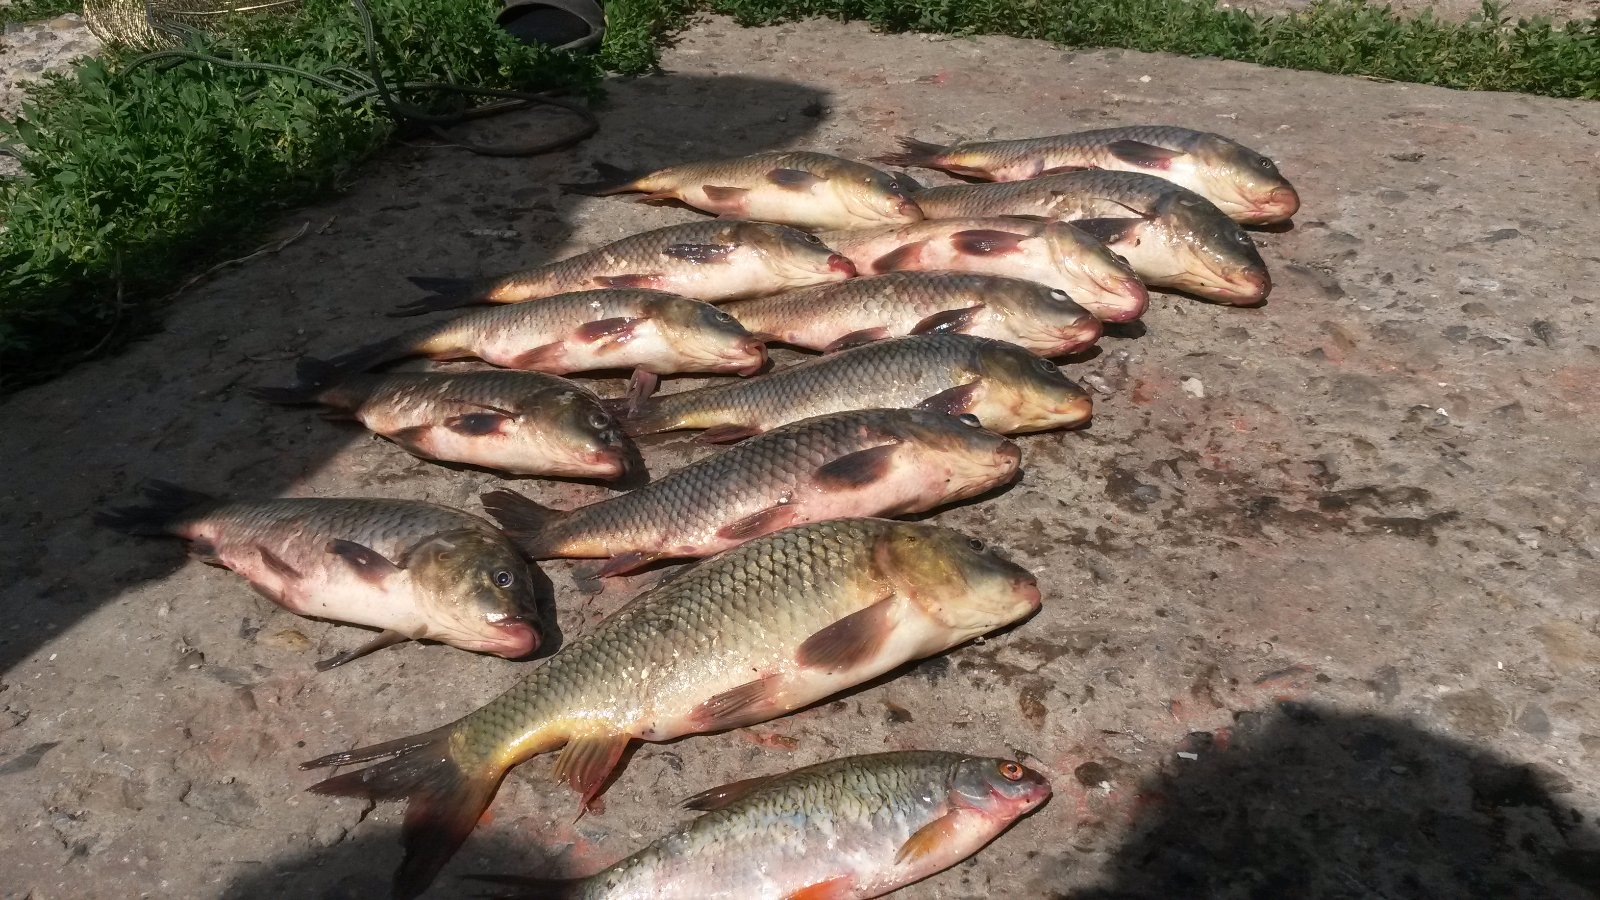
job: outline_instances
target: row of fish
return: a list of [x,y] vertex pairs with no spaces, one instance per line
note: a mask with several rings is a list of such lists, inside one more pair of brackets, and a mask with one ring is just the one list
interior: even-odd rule
[[[314,784],[315,792],[408,803],[395,896],[419,895],[473,830],[509,769],[538,754],[555,753],[554,776],[577,792],[580,815],[617,770],[631,741],[665,741],[769,720],[1029,616],[1042,602],[1035,576],[980,540],[940,526],[894,520],[988,492],[1016,478],[1023,453],[1008,436],[1082,425],[1092,416],[1091,397],[1047,358],[1087,350],[1111,323],[1139,318],[1148,304],[1147,283],[1237,305],[1263,300],[1272,281],[1242,224],[1285,221],[1299,199],[1268,159],[1222,137],[1175,128],[1149,127],[941,147],[908,140],[882,163],[936,169],[997,183],[924,187],[905,175],[822,154],[788,151],[607,178],[576,190],[687,205],[725,218],[659,228],[516,275],[484,279],[412,279],[434,293],[399,314],[487,305],[329,358],[302,360],[298,385],[256,390],[264,401],[322,406],[329,417],[350,417],[416,455],[523,475],[642,480],[648,476],[635,437],[697,429],[703,442],[743,442],[598,503],[559,511],[505,488],[482,494],[483,516],[435,504],[385,499],[222,500],[156,483],[143,506],[106,511],[101,521],[133,533],[182,537],[194,558],[231,569],[292,613],[378,628],[376,639],[317,664],[325,670],[403,640],[432,640],[513,659],[533,654],[547,636],[537,559],[581,559],[580,584],[633,572],[661,561],[704,559],[661,580],[480,709],[429,732],[321,757],[302,768],[368,764]],[[966,858],[1050,794],[1045,777],[1011,761],[921,751],[849,758],[715,788],[687,804],[708,813],[601,873],[569,883],[504,879],[544,898],[770,897],[791,900],[879,896]],[[497,369],[428,373],[373,371],[409,357],[479,360]],[[626,396],[605,399],[562,375],[632,370]],[[657,396],[659,375],[746,376]],[[765,374],[768,343],[825,353]]]

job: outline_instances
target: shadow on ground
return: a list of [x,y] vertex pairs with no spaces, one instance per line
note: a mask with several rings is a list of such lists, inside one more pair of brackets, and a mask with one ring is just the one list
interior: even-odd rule
[[[1346,714],[1329,707],[1284,703],[1272,712],[1240,712],[1227,736],[1195,732],[1177,750],[1195,754],[1194,761],[1177,756],[1158,776],[1142,785],[1142,816],[1105,871],[1111,887],[1072,895],[1079,900],[1124,900],[1159,897],[1220,898],[1582,898],[1600,893],[1600,832],[1574,808],[1573,784],[1559,771],[1522,763],[1382,717]],[[1085,762],[1074,774],[1086,789],[1116,780],[1117,760]],[[1039,896],[1063,897],[1044,882]],[[1069,853],[1057,865],[1072,865]]]
[[[613,82],[600,135],[568,152],[530,159],[491,159],[446,149],[396,147],[342,198],[283,217],[286,235],[307,223],[306,233],[280,253],[255,260],[239,274],[226,273],[184,295],[167,312],[164,329],[114,357],[82,366],[55,381],[19,392],[0,403],[0,458],[6,459],[5,515],[0,516],[0,577],[8,623],[0,632],[0,674],[140,582],[164,579],[184,563],[180,546],[124,538],[91,524],[96,507],[134,502],[141,482],[159,477],[222,496],[266,497],[307,490],[323,495],[421,497],[476,510],[476,490],[491,476],[447,471],[380,444],[358,428],[326,424],[305,410],[273,408],[252,400],[245,389],[291,379],[295,358],[360,345],[420,321],[387,319],[382,314],[417,292],[404,281],[405,274],[479,274],[537,265],[570,241],[596,244],[622,237],[612,223],[627,219],[598,201],[564,195],[559,183],[592,179],[594,161],[645,169],[683,160],[748,153],[793,144],[818,125],[828,97],[818,90],[782,81],[740,76],[666,75]],[[219,570],[198,581],[213,603],[236,604],[239,617],[271,615],[237,578]],[[154,598],[135,596],[130,602],[151,605],[149,622],[196,646],[236,636],[210,633],[185,616],[184,599],[175,595],[171,618],[157,624]],[[492,142],[524,137],[547,120],[531,111],[486,122],[472,137]],[[366,638],[352,630],[332,640],[353,646]],[[675,209],[660,224],[695,217]]]

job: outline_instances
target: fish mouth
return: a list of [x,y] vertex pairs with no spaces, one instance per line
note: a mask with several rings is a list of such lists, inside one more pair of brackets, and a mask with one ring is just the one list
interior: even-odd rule
[[1220,284],[1216,283],[1208,285],[1203,289],[1205,295],[1235,305],[1252,305],[1264,301],[1272,289],[1271,274],[1264,269],[1246,269],[1224,274],[1220,279]]
[[827,271],[837,274],[845,278],[852,278],[858,274],[855,266],[849,258],[837,253],[833,253],[828,257],[827,266]]
[[754,375],[766,365],[768,354],[766,345],[761,341],[751,338],[742,342],[735,348],[715,358],[710,366],[710,370],[717,373],[729,373],[744,376]]
[[1074,427],[1086,423],[1092,418],[1093,400],[1087,396],[1078,396],[1056,409],[1054,418],[1057,424],[1063,427]]
[[902,197],[892,206],[892,220],[900,222],[919,222],[926,218],[925,214],[915,200],[909,197]]
[[1027,604],[1030,611],[1038,610],[1042,605],[1042,595],[1036,580],[1032,576],[1016,578],[1013,582],[1013,594]]
[[1022,458],[1022,452],[1020,446],[1014,443],[1007,442],[996,449],[994,454],[996,468],[1005,471],[1012,471],[1021,466]]
[[489,625],[499,634],[483,641],[481,646],[484,651],[503,658],[514,659],[525,657],[535,652],[543,641],[539,632],[528,620],[516,617],[509,617]]
[[1082,318],[1061,329],[1058,334],[1059,346],[1058,354],[1072,353],[1084,350],[1094,345],[1104,335],[1104,327],[1100,321],[1091,315]]
[[1110,280],[1109,284],[1097,282],[1098,286],[1107,293],[1114,295],[1122,301],[1114,306],[1104,301],[1099,304],[1099,309],[1095,310],[1096,317],[1104,321],[1120,323],[1136,320],[1148,309],[1149,297],[1148,290],[1143,281],[1135,277],[1120,277]]
[[627,473],[628,459],[626,450],[622,448],[609,448],[587,454],[583,458],[583,471],[579,474],[611,479],[620,477]]
[[1293,187],[1277,187],[1270,191],[1265,197],[1246,204],[1246,224],[1271,224],[1286,221],[1299,211],[1301,201]]

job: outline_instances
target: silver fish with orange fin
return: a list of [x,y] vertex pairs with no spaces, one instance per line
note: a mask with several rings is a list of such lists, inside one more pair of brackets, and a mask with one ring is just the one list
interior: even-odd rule
[[898,751],[835,759],[781,774],[743,780],[702,792],[683,804],[706,813],[595,875],[573,880],[544,880],[502,876],[474,876],[521,890],[501,896],[541,900],[849,900],[879,897],[951,867],[976,853],[1051,796],[1051,783],[1041,774],[1014,761],[935,751]]
[[1068,224],[1023,217],[978,217],[922,221],[913,225],[827,233],[823,238],[852,261],[861,275],[903,271],[963,271],[1022,278],[1064,291],[1071,299],[1103,321],[1124,322],[1139,318],[1148,306],[1148,291],[1131,267],[1093,236]]
[[591,573],[598,578],[620,575],[666,558],[708,556],[788,525],[855,516],[903,516],[974,496],[1013,479],[1021,463],[1018,445],[978,425],[977,419],[909,409],[871,409],[814,417],[762,434],[721,453],[673,471],[650,484],[590,505],[566,511],[550,509],[505,489],[482,495],[484,508],[531,558],[604,558],[607,562]]
[[1237,305],[1252,305],[1265,300],[1271,289],[1270,273],[1249,234],[1206,199],[1163,178],[1141,173],[1093,169],[1014,182],[943,186],[918,191],[919,200],[927,205],[930,218],[961,218],[975,216],[1027,215],[1067,222],[1099,239],[1125,260],[1147,285],[1179,289],[1209,300]]
[[923,218],[916,204],[890,175],[863,163],[821,153],[801,151],[775,151],[728,159],[679,164],[642,175],[629,175],[605,166],[603,181],[566,186],[573,191],[594,196],[642,193],[646,202],[676,201],[721,216],[817,229],[867,227],[914,222]]
[[1061,135],[1013,140],[966,142],[945,146],[904,138],[899,152],[876,158],[884,164],[939,169],[960,175],[995,181],[1016,181],[1087,168],[1140,172],[1162,177],[1205,197],[1236,221],[1245,224],[1270,224],[1289,220],[1300,209],[1299,195],[1269,158],[1221,135],[1172,126],[1149,125],[1106,128]]
[[1034,282],[1000,276],[951,272],[893,272],[787,292],[765,298],[741,301],[723,307],[761,338],[816,350],[830,351],[874,340],[923,333],[960,333],[1012,342],[1044,357],[1077,352],[1092,346],[1103,333],[1102,323],[1063,291]]
[[420,501],[314,498],[227,502],[160,481],[148,486],[146,506],[106,510],[96,517],[100,524],[135,535],[169,535],[187,540],[191,557],[239,573],[262,595],[295,614],[384,629],[371,643],[317,664],[323,670],[403,640],[435,640],[469,650],[518,659],[536,650],[541,638],[532,571],[526,560],[499,530],[482,518],[448,507]]
[[433,731],[326,756],[301,765],[304,769],[373,762],[311,786],[315,793],[409,802],[402,837],[406,852],[394,881],[394,897],[409,900],[421,893],[470,834],[509,769],[533,756],[560,750],[553,775],[580,793],[583,808],[598,794],[633,740],[661,741],[767,721],[1021,619],[1040,607],[1040,592],[1034,576],[972,538],[939,526],[874,519],[844,519],[798,526],[753,540],[685,571],[640,595],[481,709]]
[[711,302],[757,296],[855,276],[850,260],[830,250],[814,235],[783,225],[735,221],[701,221],[669,226],[637,234],[592,250],[516,274],[479,279],[412,277],[408,280],[434,294],[395,310],[395,315],[409,315],[478,304],[519,303],[564,293],[609,288],[638,288],[665,291]]

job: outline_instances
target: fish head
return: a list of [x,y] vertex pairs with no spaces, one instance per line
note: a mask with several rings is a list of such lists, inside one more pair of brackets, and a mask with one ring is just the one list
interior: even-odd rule
[[1149,299],[1147,288],[1128,262],[1090,234],[1067,223],[1052,223],[1043,230],[1051,260],[1061,270],[1083,287],[1072,297],[1076,302],[1092,311],[1102,321],[1124,322],[1139,318],[1147,308]]
[[429,625],[427,636],[464,649],[511,658],[527,657],[541,644],[534,582],[528,563],[503,536],[472,528],[432,535],[408,549],[400,566],[409,574]]
[[792,227],[762,223],[741,223],[739,239],[762,259],[768,271],[792,288],[843,280],[856,276],[856,269],[849,259],[826,246],[816,235]]
[[986,341],[980,350],[982,380],[984,388],[984,408],[1010,424],[1004,430],[1011,433],[1037,431],[1082,425],[1092,416],[1092,401],[1088,393],[1052,362],[1013,344],[997,341]]
[[1252,305],[1262,302],[1271,290],[1270,272],[1248,233],[1218,208],[1203,198],[1191,194],[1175,192],[1162,198],[1152,211],[1154,220],[1165,233],[1165,242],[1172,255],[1168,265],[1177,271],[1162,278],[1162,283],[1210,300],[1236,305]]
[[684,298],[661,298],[651,315],[656,319],[665,346],[680,358],[678,370],[753,375],[767,363],[766,345],[753,335],[731,314],[710,304]]
[[836,199],[851,218],[850,227],[865,227],[916,223],[923,220],[924,214],[906,187],[899,182],[896,177],[884,172],[874,171],[869,174],[842,174],[829,179],[829,185]]
[[1216,135],[1206,135],[1191,148],[1194,176],[1205,189],[1203,193],[1212,199],[1230,217],[1247,224],[1269,224],[1288,220],[1299,210],[1300,200],[1295,189],[1279,171],[1271,159],[1229,139]]
[[942,493],[945,500],[955,500],[973,496],[1011,480],[1021,466],[1021,451],[1016,443],[983,427],[977,416],[970,414],[954,415],[914,409],[897,411],[885,435],[933,456],[926,461],[930,475],[941,476],[943,483]]
[[948,801],[952,807],[972,810],[985,814],[1001,827],[1042,804],[1052,793],[1051,785],[1044,775],[1014,761],[990,758],[968,758],[959,763],[951,780]]
[[513,427],[526,432],[526,438],[539,445],[550,474],[574,477],[617,478],[625,475],[637,452],[617,421],[596,399],[583,391],[563,391],[557,398],[558,406],[552,415],[520,418]]
[[878,546],[878,566],[899,592],[948,633],[945,647],[1019,620],[1038,609],[1042,601],[1035,576],[981,541],[945,527],[916,523],[895,523]]
[[1029,281],[1013,280],[986,292],[983,303],[1002,317],[1016,336],[1043,355],[1058,355],[1083,350],[1097,342],[1103,333],[1103,325],[1090,311],[1073,300],[1066,291]]

